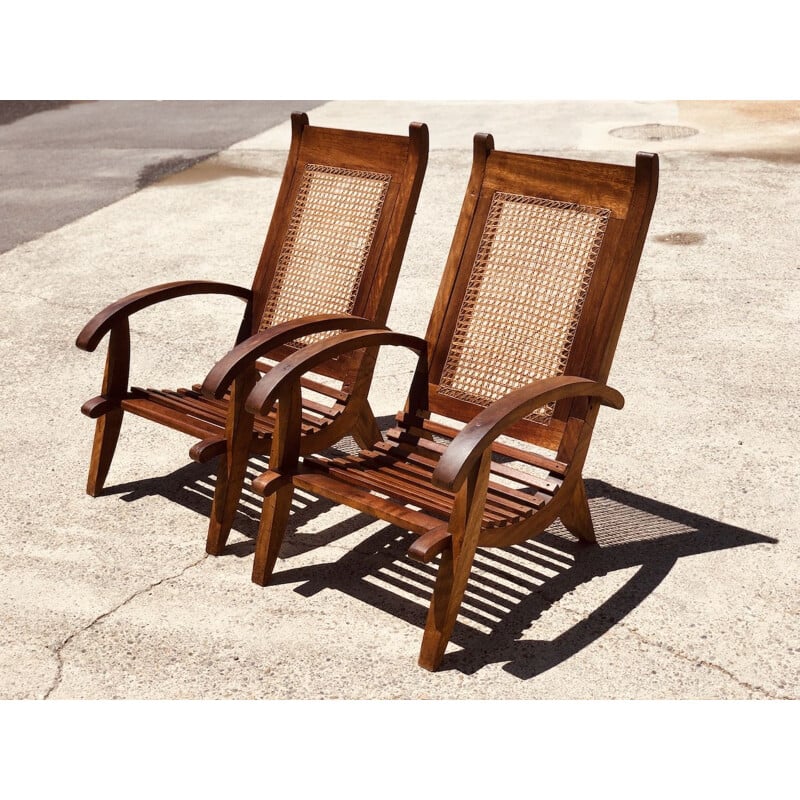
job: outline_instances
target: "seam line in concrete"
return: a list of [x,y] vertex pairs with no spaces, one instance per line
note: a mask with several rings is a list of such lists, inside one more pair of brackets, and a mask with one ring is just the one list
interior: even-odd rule
[[[23,299],[32,299],[53,307],[69,311],[83,311],[85,307],[77,305],[65,303],[59,299],[45,297],[20,290],[0,290],[0,295],[8,295]],[[93,312],[89,312],[89,316],[87,318],[87,322],[91,317]],[[0,256],[4,255],[2,252]]]
[[[697,666],[702,666],[720,673],[749,691],[760,694],[769,699],[782,700],[793,700],[798,698],[785,695],[781,695],[750,683],[739,678],[730,671],[719,665],[704,659],[692,656],[668,644],[652,640],[635,628],[621,620],[616,620],[606,615],[600,615],[605,619],[609,620],[627,632],[633,635],[643,643],[661,650]],[[584,616],[573,609],[565,609],[575,616]]]
[[719,672],[742,687],[752,692],[761,694],[766,698],[778,700],[792,700],[797,698],[776,693],[750,683],[741,679],[725,668],[708,660],[694,657],[678,649],[666,644],[655,642],[644,636],[637,630],[624,623],[619,623],[623,629],[630,632],[643,642],[663,650],[685,661]]
[[747,277],[739,278],[726,276],[718,277],[696,276],[698,277],[681,277],[675,278],[653,277],[643,277],[636,280],[640,283],[652,284],[663,283],[701,283],[716,284],[724,281],[726,284],[731,283],[751,284],[760,285],[766,283],[773,283],[782,284],[799,282],[800,278],[791,277],[773,278],[765,277],[751,278]]
[[86,625],[66,637],[62,643],[55,648],[51,648],[57,660],[57,670],[52,684],[45,694],[43,699],[47,700],[58,687],[62,680],[64,665],[63,649],[82,634],[91,629],[100,622],[106,619],[141,595],[168,581],[178,578],[207,559],[208,555],[204,553],[201,558],[183,568],[179,572],[165,577],[135,592],[113,608],[99,615]]

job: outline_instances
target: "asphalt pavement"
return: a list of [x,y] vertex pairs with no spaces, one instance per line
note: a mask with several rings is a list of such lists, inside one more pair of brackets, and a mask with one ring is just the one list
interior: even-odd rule
[[319,105],[319,101],[114,101],[84,102],[40,101],[0,101],[0,231],[0,254],[118,200],[171,173],[177,172],[239,141],[283,121],[293,110],[304,111]]

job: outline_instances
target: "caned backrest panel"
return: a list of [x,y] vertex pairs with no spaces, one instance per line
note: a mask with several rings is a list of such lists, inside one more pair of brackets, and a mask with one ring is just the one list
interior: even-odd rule
[[[428,144],[414,143],[407,137],[309,126],[303,115],[294,116],[292,146],[254,284],[254,307],[253,332],[293,319],[321,313],[349,313],[371,319],[381,326],[386,320],[419,190]],[[355,359],[335,361],[320,371],[341,379],[353,369]],[[277,359],[325,334],[321,333],[289,344],[274,353]]]
[[[260,325],[262,330],[278,323],[317,313],[352,313],[355,305],[391,178],[389,174],[353,170],[307,163],[302,176]],[[309,341],[317,337],[304,337]]]
[[[481,165],[478,150],[472,178],[478,185],[471,201],[468,193],[427,337],[430,344],[431,411],[464,421],[509,392],[541,378],[565,374],[605,381],[639,255],[629,241],[639,229],[630,214],[636,176],[634,168],[546,157],[489,151]],[[576,413],[568,402],[539,408],[513,429],[514,436],[556,449],[568,416]]]
[[[610,212],[606,210],[523,195],[494,192],[440,379],[440,394],[485,406],[511,391],[537,379],[564,374]],[[548,405],[530,417],[547,425],[554,407]]]

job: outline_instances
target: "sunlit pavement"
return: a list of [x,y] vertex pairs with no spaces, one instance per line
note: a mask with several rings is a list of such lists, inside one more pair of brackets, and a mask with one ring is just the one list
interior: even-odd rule
[[[637,149],[660,153],[659,195],[609,383],[627,398],[623,411],[602,411],[585,469],[600,546],[580,547],[557,524],[539,540],[508,550],[499,564],[494,551],[478,555],[476,584],[438,674],[415,666],[432,576],[405,559],[408,533],[311,498],[299,498],[272,586],[260,589],[249,581],[259,501],[248,493],[227,552],[216,559],[203,553],[214,471],[189,461],[190,438],[127,416],[105,495],[94,499],[83,493],[94,424],[79,413],[80,404],[100,391],[105,345],[89,355],[72,344],[83,324],[104,305],[138,288],[191,277],[250,284],[290,143],[287,121],[0,255],[6,302],[2,322],[5,403],[0,440],[5,467],[2,493],[0,696],[6,698],[797,698],[800,694],[797,578],[800,412],[797,392],[800,169],[799,103],[427,103],[329,102],[308,112],[313,124],[403,133],[412,119],[429,124],[431,145],[428,169],[388,324],[398,330],[423,335],[465,190],[475,131],[491,132],[497,148],[632,164]],[[167,387],[198,381],[232,343],[240,310],[237,301],[203,297],[178,300],[138,314],[132,324],[132,383]],[[381,355],[371,398],[384,422],[401,407],[413,364],[394,350]],[[507,570],[515,590],[500,592],[493,578],[499,566]]]

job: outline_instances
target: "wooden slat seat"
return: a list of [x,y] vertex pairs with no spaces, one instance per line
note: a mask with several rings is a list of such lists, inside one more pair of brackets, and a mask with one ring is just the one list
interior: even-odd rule
[[[323,472],[343,483],[376,491],[411,507],[417,507],[445,522],[452,510],[455,493],[432,485],[432,475],[446,447],[441,441],[418,437],[419,430],[432,436],[434,429],[440,439],[457,434],[455,429],[424,420],[419,428],[413,425],[406,429],[408,422],[421,422],[401,413],[397,418],[397,426],[386,433],[386,441],[376,443],[371,449],[363,449],[357,454],[338,457],[313,454],[303,459],[303,473],[305,482],[313,472]],[[528,467],[526,471],[493,461],[484,511],[482,521],[482,528],[500,528],[518,523],[531,516],[549,502],[562,483],[564,477],[555,474],[529,470],[531,466],[559,468],[558,462],[514,448],[505,447],[504,454],[513,455]],[[414,439],[416,444],[407,444]]]
[[[195,385],[192,389],[156,390],[151,388],[131,387],[130,396],[120,402],[124,410],[153,421],[160,422],[195,437],[202,439],[217,436],[224,437],[230,397],[227,393],[224,400],[209,399],[202,394],[200,385]],[[303,409],[302,431],[304,435],[318,433],[331,424],[341,413],[312,400],[306,400]],[[270,439],[274,429],[274,416],[254,416],[250,452],[256,454],[268,453]]]
[[[404,455],[396,455],[390,452],[364,450],[357,456],[350,456],[343,459],[329,460],[319,456],[306,457],[303,463],[306,470],[316,468],[344,483],[375,491],[393,498],[405,505],[418,507],[446,522],[452,511],[455,493],[431,486],[431,478],[435,464],[427,464]],[[487,496],[482,518],[482,527],[487,529],[516,524],[529,517],[552,498],[539,491],[532,494],[513,489],[493,481],[489,481]]]

